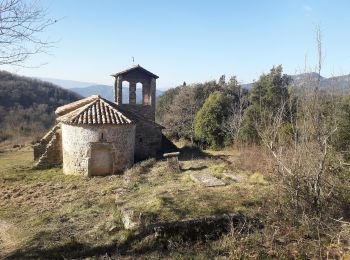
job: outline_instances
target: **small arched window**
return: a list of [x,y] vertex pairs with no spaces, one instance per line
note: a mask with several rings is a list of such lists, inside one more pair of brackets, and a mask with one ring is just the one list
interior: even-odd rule
[[[123,94],[125,90],[126,93],[129,93],[130,83],[128,81],[124,81],[122,82]],[[131,103],[129,101],[129,94],[125,95],[123,95],[122,98],[122,104],[127,104]]]
[[136,85],[136,104],[143,104],[143,84],[140,82],[139,81]]

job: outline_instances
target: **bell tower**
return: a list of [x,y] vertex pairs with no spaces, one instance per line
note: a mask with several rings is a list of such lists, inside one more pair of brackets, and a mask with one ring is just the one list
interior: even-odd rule
[[[115,102],[119,107],[139,114],[154,122],[155,120],[156,91],[156,81],[159,77],[137,64],[129,68],[122,71],[116,73],[111,75],[115,78],[114,92],[115,96]],[[129,83],[129,104],[123,102],[123,82],[125,81]],[[142,83],[142,98],[141,103],[137,103],[136,96],[136,85]]]

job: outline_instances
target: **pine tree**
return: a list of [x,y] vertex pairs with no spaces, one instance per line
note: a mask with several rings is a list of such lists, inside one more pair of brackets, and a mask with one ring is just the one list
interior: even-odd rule
[[[245,111],[243,121],[242,128],[238,137],[239,141],[254,143],[259,143],[260,139],[256,128],[257,126],[262,127],[266,122],[268,120],[276,113],[283,103],[287,102],[289,97],[288,90],[288,86],[291,80],[289,76],[282,74],[282,66],[280,65],[271,69],[270,73],[261,75],[258,81],[255,82],[249,97],[250,105]],[[285,118],[287,121],[288,114],[286,112]]]

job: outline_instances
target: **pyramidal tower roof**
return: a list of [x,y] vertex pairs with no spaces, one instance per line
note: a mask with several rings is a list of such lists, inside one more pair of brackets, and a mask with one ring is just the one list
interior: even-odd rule
[[58,117],[57,121],[69,124],[82,125],[125,125],[134,124],[134,122],[127,117],[116,108],[115,104],[97,95],[91,96],[66,105],[57,108],[55,112]]
[[152,78],[158,79],[159,77],[155,74],[147,70],[138,64],[134,65],[132,65],[132,66],[121,71],[113,74],[110,76],[117,77],[121,75],[126,75],[131,72],[134,71],[139,71],[148,76]]

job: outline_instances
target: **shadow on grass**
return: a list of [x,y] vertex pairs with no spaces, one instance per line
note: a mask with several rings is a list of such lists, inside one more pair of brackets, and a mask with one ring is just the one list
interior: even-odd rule
[[45,248],[38,244],[41,234],[46,235],[48,234],[45,232],[40,233],[23,247],[8,255],[3,259],[40,259],[44,260],[51,259],[56,259],[60,260],[69,259],[111,259],[119,259],[119,257],[132,257],[129,259],[134,259],[135,256],[140,254],[157,250],[162,250],[163,245],[159,243],[158,239],[155,240],[151,247],[143,246],[141,250],[134,250],[132,246],[136,243],[140,243],[143,239],[149,235],[144,233],[136,233],[130,234],[124,242],[118,245],[116,242],[103,245],[96,246],[89,244],[80,242],[73,239],[63,244],[58,244]]
[[[143,229],[141,232],[130,235],[126,241],[119,247],[121,255],[125,256],[131,253],[134,257],[140,255],[147,253],[154,252],[170,253],[169,249],[172,250],[172,245],[183,246],[187,248],[192,245],[205,244],[211,240],[217,240],[223,235],[235,230],[240,230],[239,233],[249,233],[263,228],[264,226],[262,222],[256,219],[249,219],[239,213],[228,213],[220,215],[215,215],[193,219],[189,219],[181,221],[166,222],[151,224]],[[143,243],[142,241],[148,241],[147,243]],[[122,249],[127,249],[130,251],[125,251]],[[132,246],[138,244],[138,246]]]
[[210,154],[200,149],[199,147],[195,146],[185,146],[179,149],[180,154],[179,159],[181,161],[193,160],[198,159],[209,159],[214,157]]
[[[230,165],[232,163],[228,160],[229,156],[227,155],[214,155],[202,150],[198,146],[192,145],[194,146],[185,146],[180,149],[179,150],[180,154],[179,159],[181,161],[204,159],[221,160],[226,162]],[[201,170],[203,169],[199,169],[193,168],[195,169],[184,169],[187,170]]]
[[110,254],[116,250],[116,243],[98,246],[94,246],[76,241],[75,239],[72,239],[63,244],[56,245],[46,248],[42,248],[38,245],[38,241],[43,240],[39,237],[42,235],[44,236],[48,234],[45,232],[41,232],[34,237],[32,241],[22,248],[19,249],[6,257],[6,259],[66,259],[86,257]]
[[[73,238],[61,244],[47,243],[53,245],[46,248],[42,246],[42,241],[49,238],[53,233],[47,232],[40,232],[25,246],[4,258],[7,259],[82,259],[91,257],[93,259],[117,259],[122,256],[132,259],[145,253],[150,253],[156,251],[164,253],[169,249],[169,245],[175,242],[184,245],[188,245],[200,242],[205,243],[209,240],[214,240],[231,231],[232,227],[236,227],[249,232],[254,229],[260,229],[264,226],[259,222],[255,223],[253,222],[247,225],[250,221],[240,214],[232,213],[231,217],[227,215],[200,218],[191,220],[159,223],[152,224],[136,233],[130,233],[125,241],[119,244],[115,242],[103,245],[96,246],[78,241]],[[169,204],[173,204],[173,202],[165,199],[165,203]],[[151,241],[144,243],[145,238],[151,238]]]
[[181,171],[185,172],[188,171],[200,171],[209,167],[205,166],[192,167],[192,166],[188,168],[181,168]]

